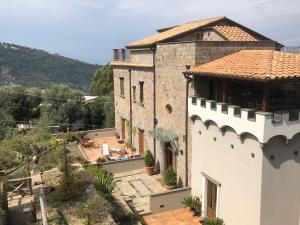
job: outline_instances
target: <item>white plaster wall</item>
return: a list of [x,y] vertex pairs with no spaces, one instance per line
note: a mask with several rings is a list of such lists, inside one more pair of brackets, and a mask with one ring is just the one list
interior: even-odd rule
[[245,133],[250,133],[257,137],[260,143],[266,143],[273,137],[278,135],[282,135],[287,137],[287,139],[292,139],[294,135],[300,131],[300,120],[294,121],[289,121],[289,114],[287,113],[282,114],[282,122],[273,122],[273,113],[256,112],[256,117],[255,121],[248,120],[248,111],[243,109],[241,111],[241,117],[234,116],[234,112],[232,106],[228,106],[228,113],[223,113],[221,109],[221,105],[217,103],[217,109],[212,111],[211,107],[212,101],[206,101],[206,106],[202,107],[200,102],[200,98],[198,98],[196,104],[192,104],[192,98],[189,98],[189,116],[197,115],[204,121],[212,120],[217,124],[219,128],[230,126],[235,130],[238,135]]
[[[219,204],[217,216],[223,218],[226,224],[231,225],[256,225],[260,224],[261,183],[262,169],[262,150],[259,143],[251,136],[246,137],[243,144],[234,131],[230,129],[225,132],[224,137],[218,127],[212,124],[206,128],[201,120],[196,120],[192,125],[192,195],[198,195],[202,200],[206,197],[201,195],[203,188],[203,180],[201,177],[203,173],[220,183],[219,193]],[[254,152],[254,158],[250,155]]]
[[[287,144],[285,142],[282,138],[278,137],[274,138],[264,146],[263,168],[262,183],[262,202],[261,225],[300,225],[300,134],[299,134]],[[298,151],[298,155],[295,155],[295,151]],[[274,158],[270,159],[272,155]]]

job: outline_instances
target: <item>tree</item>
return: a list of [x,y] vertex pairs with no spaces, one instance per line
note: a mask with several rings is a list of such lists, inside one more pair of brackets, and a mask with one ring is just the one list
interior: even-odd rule
[[66,86],[62,85],[53,85],[50,89],[46,89],[44,93],[47,98],[43,101],[42,106],[42,120],[49,124],[63,124],[67,127],[71,128],[71,124],[76,123],[82,123],[85,115],[85,109],[83,105],[83,94],[81,91],[73,90]]
[[113,95],[113,74],[112,67],[108,64],[96,71],[97,72],[93,75],[91,84],[90,88],[90,92],[92,95],[103,96],[109,95]]

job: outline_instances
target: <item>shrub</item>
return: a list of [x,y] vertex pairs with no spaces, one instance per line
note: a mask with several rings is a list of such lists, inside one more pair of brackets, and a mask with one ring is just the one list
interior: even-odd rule
[[113,178],[113,175],[110,174],[104,169],[103,168],[89,167],[88,170],[95,178],[95,186],[98,192],[100,192],[106,194],[111,194],[114,189],[115,189],[116,185],[116,184]]
[[172,166],[168,167],[164,174],[164,181],[166,185],[171,186],[176,186],[177,182],[177,176],[175,172],[174,171]]
[[207,219],[201,222],[203,225],[225,225],[224,221],[222,220],[224,219],[218,218],[210,218],[208,219]]
[[97,160],[97,164],[104,163],[102,162],[107,162],[106,158],[104,157],[99,157]]
[[185,198],[184,199],[182,203],[192,211],[201,212],[201,202],[199,197],[197,196],[189,196]]
[[153,154],[152,155],[151,151],[147,150],[145,156],[144,160],[145,162],[145,166],[148,167],[153,167],[155,164]]

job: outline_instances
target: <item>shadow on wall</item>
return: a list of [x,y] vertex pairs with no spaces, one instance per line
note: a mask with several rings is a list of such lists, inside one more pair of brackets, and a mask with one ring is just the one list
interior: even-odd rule
[[291,140],[287,140],[286,137],[282,136],[276,136],[272,138],[264,145],[263,150],[264,157],[266,158],[275,169],[279,169],[283,163],[290,160],[294,160],[295,162],[300,163],[300,133],[297,133]]

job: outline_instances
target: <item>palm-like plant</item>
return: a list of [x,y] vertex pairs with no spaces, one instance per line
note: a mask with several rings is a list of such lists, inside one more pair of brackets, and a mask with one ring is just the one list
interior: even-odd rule
[[199,197],[197,196],[189,196],[185,198],[184,199],[182,203],[183,204],[191,210],[189,211],[193,211],[199,213],[201,212],[201,202]]
[[218,218],[211,218],[207,219],[203,221],[201,221],[202,225],[225,225],[224,221],[222,220],[224,219]]

